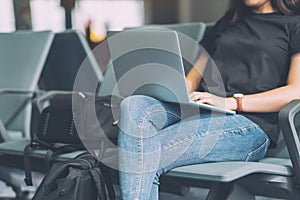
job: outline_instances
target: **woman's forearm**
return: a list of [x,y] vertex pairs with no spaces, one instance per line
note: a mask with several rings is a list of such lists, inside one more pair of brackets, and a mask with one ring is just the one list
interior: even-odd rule
[[[300,99],[300,88],[297,87],[292,85],[288,85],[265,92],[249,95],[245,95],[242,101],[243,107],[243,112],[276,112],[280,110],[292,100],[295,99]],[[235,99],[231,97],[226,99],[226,103],[229,109],[234,110],[238,109],[237,108],[237,104]]]
[[291,100],[296,99],[300,99],[300,53],[292,55],[290,68],[287,80],[287,85],[282,87],[277,88],[272,90],[256,94],[250,95],[246,95],[243,99],[243,108],[244,112],[277,112],[290,102]]

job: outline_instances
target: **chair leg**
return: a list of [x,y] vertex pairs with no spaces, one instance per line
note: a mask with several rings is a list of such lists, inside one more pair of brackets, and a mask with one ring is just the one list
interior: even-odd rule
[[232,192],[234,185],[233,183],[216,183],[214,184],[213,184],[209,191],[208,196],[207,194],[206,200],[226,200],[229,194]]
[[247,200],[255,200],[255,196],[247,191],[245,188],[240,185],[236,183],[215,183],[210,189],[208,194],[206,200],[242,200],[240,199]]
[[0,121],[0,142],[3,143],[1,142],[6,142],[11,140],[11,138],[8,134],[5,127],[4,126],[1,120]]
[[21,190],[21,186],[18,180],[15,179],[9,171],[8,169],[0,166],[0,180],[1,180],[6,183],[6,185],[10,186],[15,193],[16,195],[16,199],[23,199],[27,196],[26,193]]
[[232,191],[228,197],[227,200],[242,200],[240,199],[247,200],[255,200],[255,195],[252,194],[248,191],[242,186],[239,184],[234,184],[234,187]]

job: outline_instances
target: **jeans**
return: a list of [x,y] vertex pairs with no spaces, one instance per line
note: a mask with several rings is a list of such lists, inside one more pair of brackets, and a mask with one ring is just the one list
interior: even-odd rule
[[241,115],[228,115],[217,113],[203,112],[187,115],[192,109],[187,107],[183,109],[179,104],[164,103],[153,98],[140,95],[124,98],[121,104],[120,125],[118,144],[121,196],[123,200],[154,200],[158,199],[158,188],[160,175],[174,168],[181,166],[208,162],[229,161],[255,161],[264,157],[268,148],[270,142],[267,135],[258,125]]

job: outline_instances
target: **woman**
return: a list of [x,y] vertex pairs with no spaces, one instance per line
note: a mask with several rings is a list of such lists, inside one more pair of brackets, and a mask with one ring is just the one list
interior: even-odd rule
[[218,21],[204,40],[202,44],[216,63],[224,84],[225,95],[219,94],[217,85],[216,90],[210,90],[205,79],[211,74],[209,67],[204,70],[196,66],[187,74],[187,82],[190,88],[192,100],[203,103],[238,111],[237,115],[221,115],[202,112],[198,115],[181,119],[181,108],[177,105],[164,103],[152,98],[144,96],[134,96],[126,98],[121,104],[121,111],[119,141],[119,155],[121,194],[123,199],[158,199],[158,180],[160,175],[169,170],[180,166],[208,162],[240,160],[255,161],[263,158],[270,144],[274,146],[278,137],[277,117],[278,111],[293,99],[300,99],[300,15],[300,0],[230,0],[230,8],[223,18]]

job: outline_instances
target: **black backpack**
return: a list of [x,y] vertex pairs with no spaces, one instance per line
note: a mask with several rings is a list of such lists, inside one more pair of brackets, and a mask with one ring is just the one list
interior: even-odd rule
[[91,150],[99,148],[99,144],[104,141],[110,140],[111,143],[116,144],[118,131],[119,106],[122,99],[119,97],[111,95],[105,96],[96,96],[80,92],[75,92],[68,94],[58,94],[53,97],[50,102],[50,105],[43,110],[39,118],[39,122],[37,126],[37,131],[33,137],[34,142],[39,141],[45,142],[49,144],[54,143],[70,144],[79,145],[83,143],[85,146],[90,145]]
[[[118,134],[118,124],[119,106],[122,99],[115,96],[96,96],[79,92],[73,92],[66,94],[57,94],[52,97],[48,106],[44,108],[39,116],[38,122],[36,125],[36,130],[32,136],[31,143],[25,147],[24,154],[25,178],[26,185],[32,185],[31,167],[30,160],[30,155],[32,150],[41,149],[48,150],[45,158],[46,168],[49,169],[53,162],[54,164],[43,182],[47,182],[47,185],[57,183],[51,183],[51,180],[47,176],[53,177],[50,171],[60,171],[60,176],[65,177],[60,180],[63,182],[68,180],[66,173],[68,166],[71,174],[75,171],[84,173],[82,175],[76,174],[79,176],[86,174],[98,172],[100,173],[103,168],[103,164],[96,162],[95,157],[86,159],[88,162],[83,162],[82,157],[66,161],[59,164],[55,164],[55,158],[59,155],[80,150],[98,150],[98,160],[102,159],[104,150],[109,147],[115,147]],[[107,176],[106,179],[96,182],[95,180],[92,184],[101,183],[97,191],[103,192],[99,190],[105,182],[107,188],[113,188]],[[87,164],[89,162],[92,167],[74,168],[82,163]],[[78,183],[71,184],[84,184],[85,178],[77,178]],[[39,192],[41,187],[46,187],[41,185],[38,189]],[[42,105],[34,105],[35,108]],[[65,197],[61,199],[69,199]],[[75,190],[82,190],[80,188]],[[75,121],[77,124],[75,127]],[[89,175],[87,178],[90,179]]]
[[32,200],[99,200],[107,200],[105,199],[113,200],[115,199],[113,190],[112,185],[109,178],[106,173],[105,167],[91,154],[87,153],[79,156],[73,159],[55,163],[53,165],[44,178],[38,188]]

